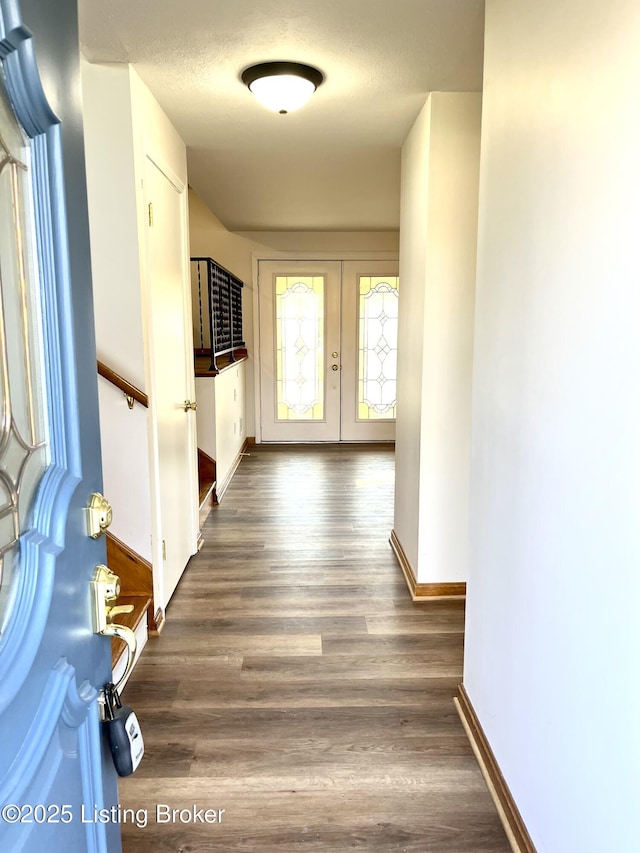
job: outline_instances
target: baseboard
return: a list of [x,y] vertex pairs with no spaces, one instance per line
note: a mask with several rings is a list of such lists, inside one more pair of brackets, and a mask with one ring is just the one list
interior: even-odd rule
[[505,831],[514,853],[536,853],[535,848],[484,732],[463,684],[458,686],[458,696],[453,700],[472,748],[495,804]]
[[165,625],[165,613],[160,607],[152,615],[152,608],[149,609],[149,635],[158,636],[162,631]]
[[250,443],[248,438],[245,440],[235,459],[222,483],[216,487],[217,502],[220,503],[224,494],[234,475],[241,461],[242,457]]
[[409,591],[414,602],[424,602],[436,598],[463,598],[466,594],[466,583],[462,582],[442,583],[417,583],[414,572],[394,529],[390,537],[390,544],[402,571]]
[[256,445],[256,439],[254,436],[250,436],[246,438],[246,442],[244,443],[248,446],[251,446]]

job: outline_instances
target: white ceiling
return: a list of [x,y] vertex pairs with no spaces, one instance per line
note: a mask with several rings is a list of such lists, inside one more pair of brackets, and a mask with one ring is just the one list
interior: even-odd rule
[[[86,56],[92,62],[130,62],[161,104],[188,146],[189,182],[229,230],[391,230],[399,226],[400,146],[430,91],[481,91],[484,0],[179,0],[79,0],[81,43]],[[302,61],[319,67],[327,77],[310,102],[299,111],[282,116],[263,109],[243,85],[238,76],[247,65],[270,60]]]

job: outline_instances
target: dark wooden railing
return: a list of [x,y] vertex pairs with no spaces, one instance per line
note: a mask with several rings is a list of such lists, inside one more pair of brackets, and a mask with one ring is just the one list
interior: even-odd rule
[[[110,382],[123,392],[128,401],[136,401],[148,409],[149,401],[148,396],[141,390],[125,379],[119,374],[98,360],[97,363],[97,373]],[[134,403],[130,402],[130,409]]]
[[247,354],[243,337],[242,304],[242,294],[243,282],[211,258],[205,257],[191,257],[191,274],[193,298],[198,310],[198,320],[194,338],[195,355],[210,355],[209,371],[216,374],[219,369],[217,358],[224,357],[231,363]]

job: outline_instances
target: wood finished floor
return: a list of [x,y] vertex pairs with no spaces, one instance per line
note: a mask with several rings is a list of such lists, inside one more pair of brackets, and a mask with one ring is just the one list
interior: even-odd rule
[[[463,604],[460,600],[413,605],[388,542],[393,520],[393,450],[386,448],[257,446],[244,458],[219,507],[214,508],[203,527],[205,545],[190,563],[170,605],[163,635],[149,642],[123,696],[140,718],[147,751],[137,774],[120,782],[122,808],[149,809],[148,826],[122,825],[124,853],[202,853],[206,851],[415,851],[419,853],[509,853],[509,846],[452,702],[462,672]],[[220,825],[156,824],[155,805],[225,809]]]

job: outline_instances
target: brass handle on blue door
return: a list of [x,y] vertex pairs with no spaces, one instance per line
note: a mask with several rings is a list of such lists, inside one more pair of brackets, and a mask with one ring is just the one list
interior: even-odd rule
[[[129,627],[113,623],[109,623],[100,633],[103,635],[116,637],[124,641],[127,647],[128,657],[124,672],[118,681],[115,685],[117,691],[120,685],[125,681],[130,673],[134,663],[137,649],[137,639],[135,633]],[[129,606],[132,611],[134,606]]]
[[128,651],[128,658],[124,673],[117,684],[116,688],[127,678],[133,666],[137,647],[137,640],[134,632],[131,628],[113,622],[114,617],[123,614],[133,612],[133,605],[116,605],[115,603],[120,593],[120,578],[105,565],[97,565],[90,583],[91,592],[93,632],[105,636],[114,636],[124,641]]

